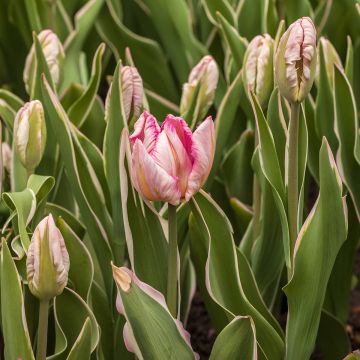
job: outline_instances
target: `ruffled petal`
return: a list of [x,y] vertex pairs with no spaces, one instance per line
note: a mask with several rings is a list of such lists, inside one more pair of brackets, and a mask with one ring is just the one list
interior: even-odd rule
[[134,132],[129,138],[132,144],[138,139],[143,143],[147,151],[150,153],[152,152],[155,146],[157,138],[160,132],[160,128],[154,116],[149,113],[150,112],[144,111],[134,125]]
[[185,196],[187,202],[201,187],[205,182],[210,172],[214,157],[215,151],[215,131],[214,124],[211,117],[208,117],[196,130],[193,135],[192,142],[192,155],[194,159],[193,167],[188,179],[188,184]]
[[139,193],[146,199],[152,201],[161,201],[168,202],[176,206],[180,202],[181,194],[178,185],[178,179],[170,175],[156,163],[154,159],[148,154],[147,150],[141,141],[137,139],[134,144],[132,156],[132,178],[134,186]]

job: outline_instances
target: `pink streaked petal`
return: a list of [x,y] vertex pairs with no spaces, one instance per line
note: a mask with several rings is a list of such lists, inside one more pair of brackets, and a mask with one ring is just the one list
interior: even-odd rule
[[137,138],[142,142],[149,153],[154,149],[156,142],[158,136],[160,132],[160,128],[154,116],[149,113],[150,112],[144,111],[134,125],[134,132],[129,138],[132,144],[134,144]]
[[143,359],[143,357],[137,343],[133,333],[133,331],[129,323],[127,322],[126,322],[123,329],[123,337],[125,346],[128,351],[135,354],[138,359]]
[[196,130],[193,135],[192,155],[194,159],[193,167],[188,179],[188,184],[185,196],[187,202],[201,187],[205,182],[210,172],[214,157],[215,151],[215,131],[214,124],[210,115]]
[[132,156],[132,173],[134,186],[141,195],[146,199],[152,201],[161,201],[168,202],[176,206],[180,202],[181,194],[178,185],[178,179],[170,175],[156,163],[154,159],[148,154],[146,149],[139,139],[137,139],[134,145]]
[[166,130],[168,132],[176,132],[186,151],[189,155],[189,157],[191,156],[192,138],[192,133],[185,120],[180,117],[176,117],[170,114],[168,114],[161,127],[162,130]]
[[174,177],[177,176],[177,172],[176,155],[172,149],[172,147],[168,137],[165,131],[161,131],[158,137],[154,148],[151,154],[152,157],[159,166],[163,169],[170,175]]

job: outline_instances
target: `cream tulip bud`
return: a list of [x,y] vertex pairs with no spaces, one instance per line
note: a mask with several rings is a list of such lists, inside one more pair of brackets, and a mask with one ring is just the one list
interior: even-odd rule
[[27,277],[29,288],[33,295],[42,300],[49,300],[56,296],[61,294],[68,281],[68,275],[70,263],[68,254],[63,237],[60,231],[56,226],[53,217],[49,213],[37,226],[33,234],[30,245],[28,249],[27,260]]
[[256,95],[262,107],[265,107],[271,94],[273,87],[273,54],[274,40],[267,34],[256,36],[249,44],[245,53],[242,73],[243,75],[243,81],[246,93],[253,91]]
[[[49,68],[50,73],[54,83],[56,86],[60,83],[62,66],[65,57],[64,50],[62,44],[56,34],[50,30],[42,30],[38,35],[38,39],[42,48],[46,62]],[[34,78],[36,74],[35,51],[34,44],[32,46],[26,60],[23,76],[23,78],[27,91],[30,92],[33,86]]]
[[9,173],[11,172],[12,162],[13,155],[10,147],[7,142],[3,142],[1,145],[2,157],[3,168]]
[[316,30],[312,20],[308,17],[303,17],[294,22],[281,37],[279,45],[277,49],[275,60],[275,80],[279,88],[281,95],[291,102],[300,102],[304,100],[310,91],[313,84],[316,71],[316,64],[317,60],[316,51]]
[[[181,114],[187,113],[195,100],[197,101],[196,105],[199,109],[198,118],[201,119],[205,116],[212,103],[214,98],[219,76],[218,68],[216,62],[211,56],[208,55],[203,57],[200,61],[192,70],[189,75],[188,82],[184,84],[180,107]],[[199,85],[199,89],[196,100],[194,99],[195,91]]]
[[14,145],[16,153],[23,166],[28,170],[32,171],[37,167],[40,162],[44,152],[46,141],[46,127],[43,107],[41,101],[35,100],[25,104],[18,112],[15,118],[14,127]]
[[343,68],[340,57],[331,42],[324,37],[320,37],[320,44],[321,48],[319,48],[319,52],[317,58],[317,64],[316,75],[315,80],[317,85],[318,85],[320,74],[320,51],[322,51],[324,56],[325,66],[328,78],[331,86],[332,86],[334,75],[334,67],[335,65],[342,69]]
[[143,94],[144,92],[142,79],[137,70],[135,66],[123,66],[121,69],[121,88],[122,92],[123,106],[127,122],[130,123],[134,120],[137,120],[141,113],[143,105]]

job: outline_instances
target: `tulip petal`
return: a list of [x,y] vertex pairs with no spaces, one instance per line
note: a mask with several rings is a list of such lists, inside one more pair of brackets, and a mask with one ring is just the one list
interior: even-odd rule
[[187,202],[201,187],[205,182],[210,172],[214,157],[215,149],[215,128],[211,116],[208,116],[205,120],[195,131],[192,138],[192,155],[194,160],[193,167],[188,179],[188,184],[185,196]]
[[141,195],[148,200],[155,201],[164,201],[176,205],[179,203],[181,195],[178,185],[178,179],[170,175],[161,167],[154,160],[148,153],[143,143],[138,138],[135,142],[132,155],[132,169],[131,173],[134,186]]
[[151,153],[155,146],[158,136],[160,132],[160,128],[154,116],[152,116],[149,112],[145,111],[139,118],[134,125],[134,133],[129,137],[130,141],[134,144],[138,138],[142,142],[147,150],[147,152]]

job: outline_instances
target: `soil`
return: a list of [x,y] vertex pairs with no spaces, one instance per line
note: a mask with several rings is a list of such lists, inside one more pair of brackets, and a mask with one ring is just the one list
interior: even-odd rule
[[[212,325],[204,304],[198,291],[195,294],[190,311],[187,325],[187,329],[191,335],[191,343],[194,350],[200,355],[200,359],[203,360],[209,359],[212,347],[217,335]],[[349,318],[347,327],[347,331],[352,345],[352,349],[355,350],[360,348],[360,280],[352,292],[349,311]],[[359,280],[360,278],[360,248],[357,252],[354,268],[354,273]],[[315,352],[310,360],[322,360],[321,355]],[[280,323],[284,323],[286,318],[286,314],[279,319]]]

